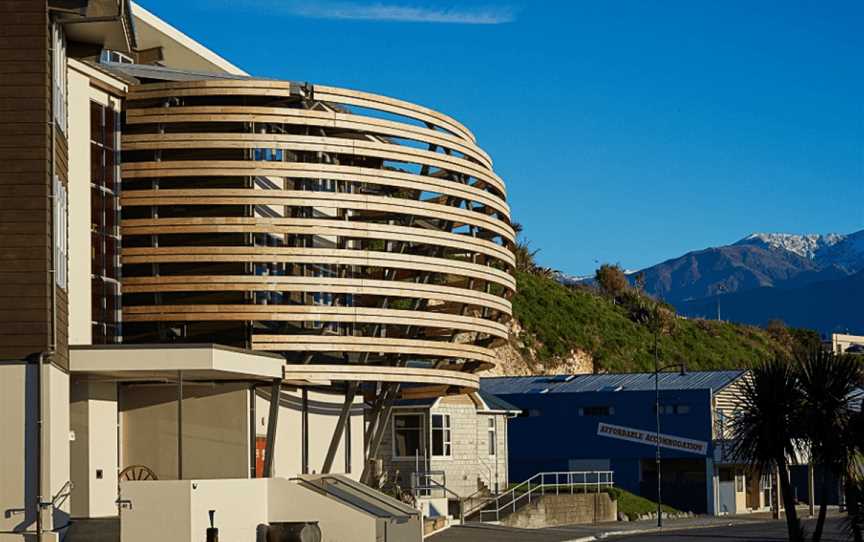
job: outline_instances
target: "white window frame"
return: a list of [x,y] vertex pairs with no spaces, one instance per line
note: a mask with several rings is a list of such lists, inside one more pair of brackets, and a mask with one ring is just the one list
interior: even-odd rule
[[54,22],[52,30],[52,88],[54,120],[63,133],[66,133],[67,127],[67,113],[66,92],[67,82],[66,67],[67,63],[65,35],[60,24]]
[[53,237],[54,272],[56,285],[62,289],[67,289],[67,268],[68,264],[67,229],[68,218],[67,201],[67,193],[65,188],[56,174],[53,180],[53,190],[54,194],[53,209],[54,228]]
[[[439,413],[435,414],[430,414],[429,434],[430,434],[429,444],[430,456],[437,459],[443,459],[452,457],[452,424],[450,414]],[[442,434],[442,448],[443,454],[435,454],[434,446],[435,431],[440,431]],[[437,416],[442,418],[442,425],[440,429],[434,428],[434,420]]]
[[417,429],[420,440],[418,454],[419,458],[425,458],[426,448],[423,414],[419,413],[394,413],[392,416],[391,430],[392,452],[393,459],[408,460],[414,460],[416,456],[399,455],[397,447],[396,430],[397,432],[396,421],[397,418],[415,417],[420,419],[419,424]]
[[487,455],[490,457],[497,457],[498,446],[497,437],[497,421],[495,416],[489,416],[487,422]]

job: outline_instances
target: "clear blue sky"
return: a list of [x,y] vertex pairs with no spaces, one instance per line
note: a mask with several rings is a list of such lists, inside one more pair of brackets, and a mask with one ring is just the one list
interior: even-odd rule
[[356,88],[410,100],[451,114],[469,126],[495,161],[496,170],[508,184],[514,219],[523,224],[542,264],[575,274],[592,273],[598,262],[617,262],[629,270],[647,266],[690,250],[729,243],[757,230],[799,233],[850,232],[864,228],[864,2],[857,0],[824,2],[691,0],[654,2],[495,0],[481,3],[402,0],[211,0],[141,0],[142,5],[252,74]]

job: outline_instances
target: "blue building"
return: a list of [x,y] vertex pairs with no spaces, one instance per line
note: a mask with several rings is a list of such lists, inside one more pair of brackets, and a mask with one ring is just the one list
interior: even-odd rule
[[[616,486],[653,500],[657,497],[655,386],[653,373],[576,375],[483,378],[480,389],[517,406],[523,413],[509,423],[510,481],[518,481],[544,471],[613,470]],[[661,475],[663,502],[680,509],[700,513],[733,513],[763,509],[771,504],[771,476],[748,476],[743,466],[730,462],[725,452],[729,421],[738,404],[738,390],[746,370],[659,374],[660,404]]]

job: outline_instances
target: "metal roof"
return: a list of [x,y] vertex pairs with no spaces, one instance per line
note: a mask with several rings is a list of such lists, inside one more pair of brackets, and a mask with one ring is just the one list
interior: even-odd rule
[[521,412],[521,409],[496,396],[482,390],[477,393],[490,410],[491,411],[500,411],[504,412],[517,413]]
[[[654,373],[619,373],[615,374],[596,374],[514,377],[495,377],[481,378],[481,391],[497,395],[594,392],[611,391],[641,391],[654,390]],[[715,392],[723,388],[744,374],[745,370],[736,370],[687,372],[683,376],[678,372],[663,372],[659,374],[658,382],[660,390],[685,390],[710,389]]]

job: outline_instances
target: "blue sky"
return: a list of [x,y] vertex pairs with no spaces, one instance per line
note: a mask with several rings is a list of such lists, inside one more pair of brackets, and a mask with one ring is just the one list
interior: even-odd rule
[[416,102],[449,113],[469,126],[495,161],[496,170],[507,182],[514,219],[522,223],[542,264],[574,274],[591,274],[599,262],[616,262],[629,269],[644,267],[691,250],[730,243],[756,230],[798,233],[850,232],[864,229],[864,2],[857,0],[824,2],[766,1],[530,1],[450,2],[403,0],[209,0],[139,0],[142,5],[252,74],[368,90]]

